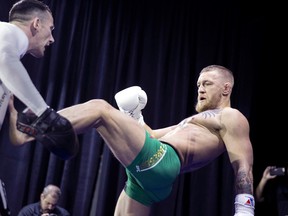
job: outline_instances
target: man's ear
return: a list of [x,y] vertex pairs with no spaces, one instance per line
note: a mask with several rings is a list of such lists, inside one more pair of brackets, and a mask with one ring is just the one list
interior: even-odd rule
[[45,197],[43,193],[41,193],[40,198],[40,200],[43,200]]
[[37,33],[40,25],[40,19],[37,17],[36,17],[32,20],[30,28],[33,36]]
[[232,89],[231,84],[230,82],[226,82],[224,85],[223,93],[221,93],[225,96],[226,96],[230,94]]

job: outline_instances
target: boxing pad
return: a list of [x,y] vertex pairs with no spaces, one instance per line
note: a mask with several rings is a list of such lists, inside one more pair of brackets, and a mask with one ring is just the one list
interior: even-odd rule
[[249,194],[237,194],[235,198],[235,212],[234,216],[254,216],[255,202],[253,195]]
[[121,111],[137,120],[139,124],[144,125],[144,119],[142,115],[142,111],[141,110],[146,106],[147,102],[147,96],[146,92],[141,89],[141,87],[137,86],[133,86],[125,89],[115,94],[115,99],[120,111]]
[[51,108],[47,108],[47,109],[41,116],[37,117],[34,113],[30,112],[26,112],[18,113],[16,125],[18,130],[33,137],[47,148],[48,150],[64,160],[70,159],[76,155],[78,151],[79,145],[77,136],[69,120],[60,115],[55,111]]

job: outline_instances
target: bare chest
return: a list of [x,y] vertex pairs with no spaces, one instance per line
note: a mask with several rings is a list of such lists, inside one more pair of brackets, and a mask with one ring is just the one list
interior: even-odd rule
[[210,110],[192,116],[185,119],[179,123],[179,128],[184,128],[189,126],[190,124],[197,125],[200,127],[203,127],[211,131],[217,131],[221,129],[221,112],[218,110]]

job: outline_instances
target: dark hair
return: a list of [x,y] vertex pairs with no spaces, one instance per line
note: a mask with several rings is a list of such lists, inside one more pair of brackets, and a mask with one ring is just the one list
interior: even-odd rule
[[13,5],[9,12],[9,22],[14,21],[26,21],[30,19],[34,12],[43,12],[48,11],[51,15],[52,13],[49,7],[44,3],[38,0],[20,0]]

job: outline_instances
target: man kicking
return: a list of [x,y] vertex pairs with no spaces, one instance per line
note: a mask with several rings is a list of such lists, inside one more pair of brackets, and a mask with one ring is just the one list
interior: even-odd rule
[[[105,101],[100,99],[94,99],[87,102],[69,107],[58,112],[71,122],[77,134],[83,133],[91,128],[95,128],[118,160],[126,169],[128,179],[124,188],[119,197],[115,210],[115,215],[141,215],[146,216],[150,214],[150,208],[152,204],[167,198],[172,190],[173,183],[179,174],[196,170],[206,165],[227,150],[235,175],[235,216],[254,216],[253,177],[252,171],[253,163],[253,151],[249,135],[249,123],[242,113],[231,107],[230,97],[234,83],[233,73],[223,66],[212,65],[202,69],[197,82],[198,94],[196,108],[197,114],[182,120],[179,124],[160,129],[153,130],[145,124],[141,111],[145,107],[147,100],[146,94],[141,88],[136,86],[125,89],[115,95],[116,101],[120,111],[116,109]],[[17,113],[10,102],[11,124],[11,137],[15,144],[22,144],[30,140],[22,134],[16,130]]]

